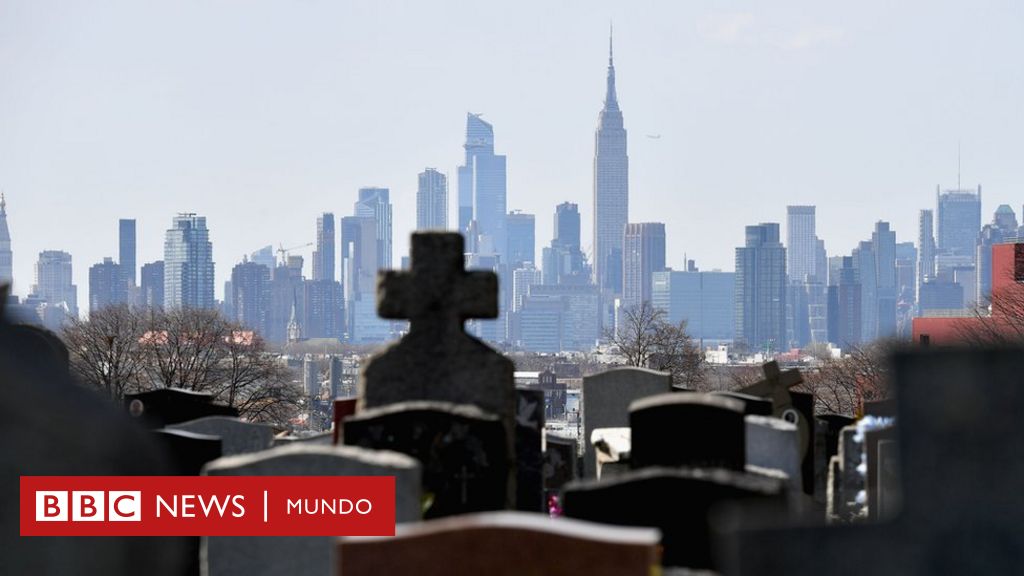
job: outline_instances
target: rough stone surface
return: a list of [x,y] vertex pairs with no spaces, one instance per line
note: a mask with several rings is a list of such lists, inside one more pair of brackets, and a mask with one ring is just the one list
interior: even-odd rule
[[[416,460],[403,454],[343,446],[293,445],[271,449],[259,453],[225,457],[209,463],[204,470],[204,475],[215,476],[394,476],[396,492],[396,517],[399,522],[418,521],[420,506],[420,465]],[[208,576],[261,576],[299,574],[329,574],[333,565],[332,553],[336,541],[333,537],[211,537],[203,539],[204,574]]]
[[743,471],[746,462],[745,443],[744,404],[739,400],[717,395],[684,392],[662,394],[637,400],[630,405],[629,416],[632,438],[631,467],[666,466],[717,467]]
[[548,434],[545,438],[543,477],[545,490],[554,491],[561,489],[565,484],[575,479],[577,475],[578,457],[576,439]]
[[516,509],[521,511],[542,512],[545,507],[543,481],[543,434],[545,423],[545,404],[544,391],[536,389],[517,389],[516,436],[515,440],[517,469],[516,486],[517,490],[516,501]]
[[384,574],[412,574],[418,576],[446,576],[454,574],[477,574],[491,576],[543,575],[548,576],[649,576],[657,560],[658,531],[650,528],[621,528],[562,518],[553,520],[542,515],[516,512],[467,515],[417,524],[399,526],[395,538],[342,538],[339,543],[338,574],[346,576],[376,576]]
[[801,475],[798,431],[795,424],[773,417],[750,415],[745,417],[746,435],[746,464],[783,471],[788,477],[791,490],[801,490]]
[[236,418],[217,416],[212,416],[168,426],[169,430],[182,430],[221,437],[222,453],[226,456],[260,451],[272,447],[274,437],[273,428],[268,425],[245,422]]
[[474,406],[424,401],[412,401],[363,411],[345,420],[345,439],[348,444],[368,448],[392,450],[412,456],[421,462],[423,470],[422,481],[423,491],[433,502],[424,514],[429,518],[472,512],[504,509],[507,505],[508,486],[513,480],[507,465],[505,430],[497,416],[483,411]]
[[768,575],[853,574],[1016,574],[1024,563],[1024,502],[1019,493],[1024,480],[1024,463],[1018,451],[1024,443],[1024,427],[1020,427],[1020,415],[1024,410],[1024,396],[1020,383],[1024,368],[1024,349],[979,350],[927,348],[901,353],[894,358],[892,374],[896,392],[902,481],[905,486],[901,514],[888,523],[836,527],[772,529],[738,519],[722,547],[727,573]]
[[[583,438],[589,439],[593,430],[599,428],[629,427],[629,406],[633,401],[644,397],[671,391],[671,374],[644,369],[628,367],[612,369],[598,374],[584,377],[582,388],[582,400]],[[596,473],[596,460],[593,448],[588,443],[584,458],[584,477],[594,477]]]

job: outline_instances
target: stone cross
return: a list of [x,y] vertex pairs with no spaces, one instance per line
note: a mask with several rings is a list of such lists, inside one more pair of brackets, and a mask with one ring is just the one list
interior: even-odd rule
[[773,360],[763,365],[764,379],[754,384],[738,390],[738,392],[772,399],[773,406],[773,415],[797,425],[800,439],[800,455],[805,454],[810,440],[810,425],[794,407],[792,398],[789,389],[802,383],[803,379],[798,369],[793,369],[781,371],[777,362]]
[[1024,351],[1018,349],[988,350],[923,349],[897,355],[892,363],[895,389],[899,401],[897,422],[903,493],[901,514],[885,524],[777,529],[757,526],[740,516],[722,522],[732,534],[719,549],[728,551],[722,572],[730,574],[788,575],[819,574],[1006,574],[1019,572],[1024,562],[1024,503],[1019,490],[1024,481],[1024,462],[1019,451],[1024,442],[1024,428],[1019,424],[1024,402],[1020,381],[1024,368]]
[[[464,270],[464,244],[462,234],[430,232],[412,234],[412,268],[410,272],[385,271],[380,274],[378,285],[378,314],[385,319],[410,319],[410,331],[399,341],[364,365],[359,381],[358,411],[402,402],[423,400],[473,405],[500,418],[505,428],[509,471],[515,472],[516,394],[511,361],[463,330],[463,321],[472,318],[495,318],[498,313],[498,279],[492,272],[468,271]],[[509,500],[514,502],[514,475]]]

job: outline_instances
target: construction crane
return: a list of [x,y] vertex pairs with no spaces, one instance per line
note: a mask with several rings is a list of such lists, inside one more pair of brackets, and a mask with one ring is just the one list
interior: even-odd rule
[[312,242],[294,246],[288,248],[284,248],[282,244],[279,243],[278,249],[276,251],[280,259],[281,265],[287,265],[287,257],[289,252],[300,249],[312,246],[315,244]]

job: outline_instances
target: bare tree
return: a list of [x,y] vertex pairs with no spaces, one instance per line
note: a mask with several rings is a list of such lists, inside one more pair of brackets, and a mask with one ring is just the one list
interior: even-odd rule
[[895,348],[894,342],[882,340],[851,349],[849,354],[842,358],[825,360],[818,369],[803,372],[804,382],[800,388],[815,395],[816,412],[843,414],[852,416],[860,414],[864,402],[885,399],[888,394],[888,384],[890,380],[889,363],[888,358]]
[[94,388],[114,400],[120,400],[125,394],[139,391],[139,377],[145,366],[140,354],[139,341],[142,333],[140,316],[126,305],[116,305],[91,313],[88,320],[70,317],[61,334],[69,352],[72,373],[82,384]]
[[219,372],[219,364],[223,357],[224,345],[235,328],[215,310],[182,308],[165,311],[150,310],[147,318],[141,346],[146,359],[146,375],[150,388],[171,387],[194,391],[209,391]]
[[1012,271],[1007,271],[1004,276],[1008,281],[1000,288],[993,290],[990,296],[990,309],[975,306],[970,317],[955,322],[954,329],[959,340],[968,345],[984,346],[1019,345],[1024,342],[1024,285],[1014,279]]
[[608,337],[617,351],[625,360],[627,365],[650,368],[671,373],[675,383],[688,388],[697,389],[703,381],[705,364],[703,355],[687,332],[685,320],[675,325],[666,320],[664,310],[656,308],[645,300],[641,305],[624,309],[624,323],[618,332],[608,332]]

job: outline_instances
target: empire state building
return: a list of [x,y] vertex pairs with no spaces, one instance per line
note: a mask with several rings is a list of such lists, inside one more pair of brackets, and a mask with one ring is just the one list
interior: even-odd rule
[[628,219],[628,171],[627,134],[623,124],[623,117],[617,100],[611,36],[610,36],[606,95],[595,136],[594,179],[593,192],[594,199],[593,224],[593,266],[595,282],[604,294],[622,294],[622,251],[624,230]]

